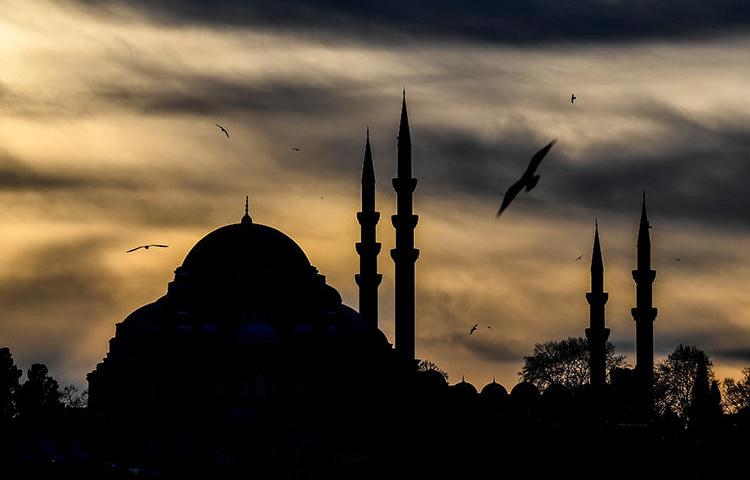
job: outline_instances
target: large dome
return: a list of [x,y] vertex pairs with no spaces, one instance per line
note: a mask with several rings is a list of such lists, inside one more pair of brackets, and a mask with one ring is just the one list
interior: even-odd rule
[[230,277],[243,276],[251,276],[255,274],[304,274],[313,269],[303,250],[288,236],[274,228],[250,222],[249,217],[244,217],[241,223],[233,224],[218,228],[201,239],[188,253],[182,265],[184,271],[198,277],[207,276],[215,278],[217,274]]

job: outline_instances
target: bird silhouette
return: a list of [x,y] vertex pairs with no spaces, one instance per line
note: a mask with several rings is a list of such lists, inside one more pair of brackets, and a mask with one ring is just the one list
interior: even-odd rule
[[526,170],[518,181],[511,185],[506,192],[501,205],[495,217],[499,217],[524,187],[527,192],[533,189],[539,181],[540,175],[535,173],[542,160],[557,140],[553,139],[552,141],[540,150],[532,157]]
[[215,125],[229,138],[229,134],[227,130],[222,126],[220,124],[216,123]]
[[474,333],[477,329],[478,328],[478,324],[476,324],[472,327],[471,327],[470,331],[470,335]]
[[295,151],[301,151],[301,148],[297,147],[292,147],[292,150]]
[[674,259],[678,262],[679,262],[682,260],[678,257],[677,257]]
[[169,245],[155,244],[149,244],[145,245],[142,245],[131,249],[126,251],[126,253],[128,253],[133,252],[142,248],[147,250],[151,247],[167,248],[168,246]]
[[583,254],[579,255],[575,260],[575,261],[579,261],[582,260]]
[[571,103],[572,105],[577,98],[574,93],[571,96]]

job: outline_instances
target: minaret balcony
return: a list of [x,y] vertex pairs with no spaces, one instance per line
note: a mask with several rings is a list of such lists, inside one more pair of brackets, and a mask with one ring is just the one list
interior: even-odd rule
[[378,242],[370,243],[356,242],[356,250],[359,255],[378,255],[381,250],[382,245]]
[[360,225],[373,225],[378,223],[380,217],[380,213],[376,211],[369,212],[361,211],[356,214],[358,221]]
[[392,179],[392,182],[394,189],[399,195],[404,194],[409,194],[413,192],[416,188],[417,182],[417,178],[404,178],[398,177]]
[[393,226],[398,230],[402,228],[406,228],[415,229],[418,222],[418,215],[414,214],[408,215],[402,215],[398,214],[391,217]]

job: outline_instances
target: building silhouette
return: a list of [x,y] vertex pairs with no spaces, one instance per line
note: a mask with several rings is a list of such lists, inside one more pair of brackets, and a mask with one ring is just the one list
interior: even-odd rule
[[[397,178],[392,181],[398,197],[397,214],[392,217],[397,245],[391,252],[396,268],[396,346],[391,345],[379,328],[377,304],[379,283],[375,177],[369,131],[366,138],[362,176],[362,206],[357,215],[362,235],[355,248],[360,258],[359,285],[360,313],[347,306],[292,239],[280,231],[253,221],[247,197],[241,221],[221,227],[201,238],[187,254],[161,298],[138,309],[117,325],[106,356],[88,376],[90,397],[87,411],[63,411],[55,417],[16,421],[9,436],[0,428],[0,477],[5,478],[188,478],[387,478],[391,476],[427,478],[479,478],[493,472],[504,478],[633,478],[645,474],[659,478],[723,478],[716,469],[730,470],[732,463],[716,461],[747,451],[750,422],[739,417],[733,424],[724,424],[718,383],[710,383],[707,361],[696,371],[688,429],[653,414],[653,322],[657,311],[652,305],[649,224],[644,195],[637,247],[635,320],[638,364],[635,369],[618,369],[606,375],[608,329],[605,322],[604,262],[597,221],[595,228],[591,264],[591,289],[585,296],[591,310],[586,334],[590,350],[590,384],[574,389],[553,382],[543,390],[523,380],[509,390],[494,380],[480,389],[463,379],[451,386],[440,371],[415,360],[415,226],[410,134],[404,95],[399,130]],[[10,465],[23,475],[6,476]]]

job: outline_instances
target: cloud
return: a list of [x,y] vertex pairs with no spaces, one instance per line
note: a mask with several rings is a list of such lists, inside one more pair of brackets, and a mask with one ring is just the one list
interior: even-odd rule
[[100,14],[122,17],[128,10],[132,10],[156,22],[171,25],[207,25],[268,30],[307,35],[334,41],[343,38],[349,41],[398,43],[413,39],[428,41],[468,41],[495,44],[537,45],[564,42],[640,42],[651,39],[687,39],[726,35],[746,30],[750,22],[750,13],[742,0],[718,0],[708,3],[698,0],[681,1],[677,0],[528,0],[523,2],[511,1],[476,0],[469,5],[451,0],[423,0],[408,2],[393,0],[365,0],[357,2],[334,0],[299,2],[291,0],[229,0],[210,2],[195,0],[110,0],[104,1],[79,0],[71,2]]
[[[5,272],[0,280],[0,307],[3,311],[3,335],[21,364],[45,362],[56,372],[64,371],[79,353],[80,349],[88,347],[87,341],[97,321],[109,317],[117,300],[115,275],[101,260],[103,251],[113,244],[113,238],[101,236],[46,244],[33,248],[13,261],[14,268]],[[71,377],[80,382],[77,371],[72,374],[66,372],[66,380]]]

